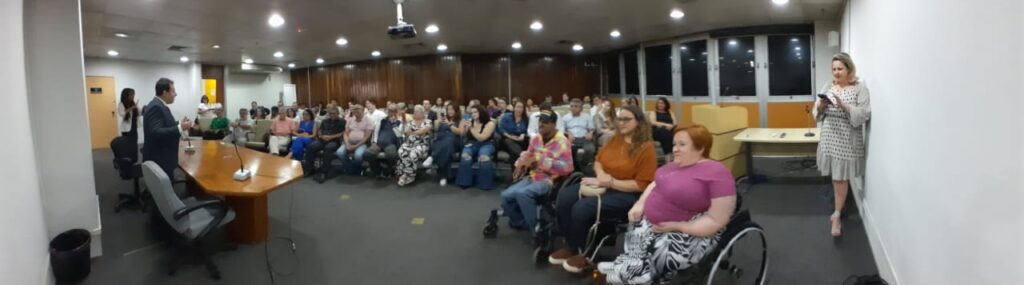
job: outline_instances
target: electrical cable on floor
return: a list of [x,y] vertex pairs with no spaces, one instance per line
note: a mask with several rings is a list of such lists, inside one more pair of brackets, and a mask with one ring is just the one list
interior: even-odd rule
[[[275,275],[282,276],[290,276],[297,272],[301,260],[298,257],[296,244],[293,239],[293,230],[292,223],[294,203],[294,197],[296,189],[291,189],[288,215],[288,232],[287,236],[281,236],[273,237],[267,240],[264,245],[266,260],[266,268],[272,284],[276,283]],[[296,269],[290,272],[276,272],[272,264],[269,253],[269,243],[275,239],[285,240],[290,243],[290,249],[295,261]]]

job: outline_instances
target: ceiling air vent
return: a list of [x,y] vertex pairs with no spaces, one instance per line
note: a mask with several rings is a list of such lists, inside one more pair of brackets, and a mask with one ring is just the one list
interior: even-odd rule
[[574,41],[566,40],[563,39],[555,42],[556,45],[571,45],[575,43]]
[[426,47],[424,43],[420,42],[416,43],[413,43],[403,44],[402,47],[407,49],[424,48]]
[[188,47],[176,45],[173,45],[169,47],[168,50],[174,51],[185,52]]

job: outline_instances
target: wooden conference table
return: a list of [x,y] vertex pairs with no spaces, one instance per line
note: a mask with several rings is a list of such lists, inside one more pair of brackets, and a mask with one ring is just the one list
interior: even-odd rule
[[258,244],[268,239],[267,194],[299,180],[304,176],[301,164],[297,161],[248,149],[244,147],[236,148],[246,168],[252,171],[251,179],[243,181],[235,181],[232,176],[239,168],[239,161],[234,145],[212,140],[207,141],[191,141],[196,151],[190,153],[185,151],[187,142],[181,142],[179,150],[179,166],[186,174],[190,191],[200,190],[207,194],[225,197],[228,206],[236,212],[236,218],[228,225],[228,236],[232,242],[248,244]]
[[[816,156],[817,145],[820,140],[820,129],[816,128],[747,128],[735,136],[734,140],[745,144],[747,160],[747,175],[751,184],[755,184],[768,179],[755,174],[754,169],[754,157],[812,157]],[[813,133],[815,136],[804,136],[809,132]]]

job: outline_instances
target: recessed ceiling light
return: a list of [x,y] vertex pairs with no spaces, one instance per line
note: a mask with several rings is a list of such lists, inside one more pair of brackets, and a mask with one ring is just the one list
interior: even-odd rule
[[187,62],[189,61],[189,57],[185,56],[182,56],[178,59],[182,62]]
[[296,65],[293,63],[289,63],[287,66],[290,68],[294,68]]
[[121,38],[125,38],[130,37],[127,34],[123,33],[115,33],[114,35],[117,37]]
[[794,50],[799,51],[802,49],[799,47],[795,47]]
[[371,54],[373,57],[377,57],[381,56],[381,52],[380,52],[376,50],[375,50],[371,52]]
[[679,19],[683,18],[685,14],[681,11],[677,9],[675,9],[670,12],[670,17],[674,19]]
[[517,42],[513,42],[511,46],[514,49],[521,49],[522,45],[520,42],[516,41]]
[[747,53],[753,53],[753,50],[752,49],[748,49]]
[[535,21],[531,23],[530,28],[531,30],[538,31],[543,29],[543,24],[539,21]]
[[284,56],[283,52],[279,51],[276,51],[273,55],[273,57],[278,58],[280,58]]
[[119,52],[115,50],[108,50],[107,53],[109,56],[113,56],[115,57],[119,55]]
[[686,50],[689,49],[685,46],[680,46],[680,50]]
[[221,47],[221,46],[217,44],[215,44],[211,46],[213,47],[211,48],[218,49]]
[[252,64],[254,63],[253,59],[249,58],[245,59],[242,61],[247,64]]
[[610,32],[610,36],[614,38],[617,38],[621,36],[621,33],[617,30],[613,30]]
[[437,46],[437,50],[440,51],[446,51],[448,48],[448,46],[442,43]]
[[575,44],[572,46],[572,50],[575,51],[579,51],[583,50],[583,46],[579,44]]
[[335,41],[336,45],[340,46],[344,46],[348,44],[348,40],[347,39],[343,37],[340,37]]
[[728,44],[732,46],[738,45],[738,42],[737,41],[733,39],[734,40],[729,40]]
[[788,3],[790,1],[788,0],[772,0],[773,3],[777,5],[783,5]]
[[795,38],[791,38],[791,42],[798,42],[798,38],[794,37]]
[[433,25],[428,25],[425,29],[426,32],[429,33],[437,33],[439,30],[438,26],[431,24]]
[[315,62],[318,64],[322,64],[324,63],[324,59],[320,58],[316,58]]
[[268,23],[271,27],[276,28],[282,26],[285,22],[284,18],[278,14],[274,12],[268,19]]

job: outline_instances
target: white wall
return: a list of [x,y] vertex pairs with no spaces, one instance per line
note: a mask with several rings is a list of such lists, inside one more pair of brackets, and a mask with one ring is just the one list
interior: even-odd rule
[[862,201],[865,223],[882,276],[896,284],[1024,284],[1024,242],[1024,215],[1019,204],[1024,198],[1024,184],[1020,180],[1024,172],[1024,120],[1021,116],[1024,94],[1018,86],[1024,79],[1024,2],[1016,0],[961,1],[946,0],[851,0],[842,29],[845,49],[850,53],[871,90],[873,111],[865,189],[857,194]]
[[[199,64],[193,63],[165,63],[90,57],[85,59],[85,75],[90,76],[109,76],[114,77],[118,97],[123,88],[133,88],[136,92],[136,98],[143,107],[155,97],[155,85],[158,79],[164,77],[172,80],[178,95],[174,103],[168,106],[175,118],[180,120],[184,116],[195,118],[202,93],[202,84]],[[140,140],[144,137],[140,135]]]
[[25,2],[24,13],[25,65],[29,106],[39,181],[48,234],[51,238],[64,231],[77,228],[88,230],[93,233],[93,256],[102,254],[100,238],[101,229],[92,163],[92,157],[85,88],[79,2],[59,0],[34,0]]
[[814,24],[814,50],[815,72],[814,76],[815,80],[815,88],[811,91],[817,93],[821,87],[832,81],[831,68],[831,60],[832,56],[841,51],[839,46],[831,47],[828,44],[828,35],[830,31],[839,31],[840,27],[840,23],[835,21],[816,21]]
[[[4,184],[3,197],[0,201],[0,228],[4,229],[0,237],[0,284],[38,284],[51,283],[49,269],[47,248],[48,240],[43,213],[32,132],[30,124],[15,123],[5,126],[5,147],[0,147],[0,156],[5,160],[0,165],[0,179]],[[0,122],[26,122],[30,120],[24,56],[23,25],[23,4],[21,0],[0,2],[0,32],[0,63],[0,78],[4,78],[6,91],[1,94],[4,104],[0,104]]]
[[[249,109],[252,101],[256,101],[260,106],[270,107],[275,105],[280,100],[283,89],[283,85],[290,83],[290,77],[288,72],[284,72],[269,74],[253,74],[239,73],[227,71],[225,78],[226,83],[225,90],[228,105],[226,107],[228,117],[233,119],[238,116],[238,109],[243,108]],[[291,101],[284,104],[290,105]]]

